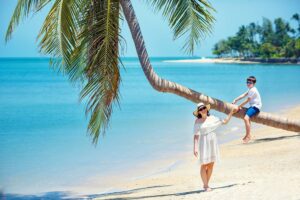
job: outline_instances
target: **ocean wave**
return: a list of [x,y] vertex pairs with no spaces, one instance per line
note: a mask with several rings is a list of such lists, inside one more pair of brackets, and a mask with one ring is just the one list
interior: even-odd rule
[[239,130],[239,127],[237,126],[232,127],[230,130],[233,131]]
[[182,164],[183,161],[181,160],[177,160],[179,161],[176,161],[165,167],[156,171],[152,172],[151,173],[140,176],[135,177],[131,178],[132,181],[135,180],[143,179],[149,177],[159,174],[169,172],[173,170],[179,166],[181,164]]

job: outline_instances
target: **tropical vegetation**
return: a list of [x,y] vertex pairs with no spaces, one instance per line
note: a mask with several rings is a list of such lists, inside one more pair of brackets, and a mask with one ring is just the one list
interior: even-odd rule
[[[263,18],[262,24],[252,22],[246,26],[244,25],[240,27],[235,35],[231,36],[226,39],[222,40],[215,44],[213,49],[213,53],[219,57],[228,57],[251,58],[255,57],[258,58],[300,58],[300,23],[299,14],[295,13],[291,18],[291,22],[288,22],[281,18],[276,18],[273,22],[267,18]],[[293,22],[294,26],[291,25]]]

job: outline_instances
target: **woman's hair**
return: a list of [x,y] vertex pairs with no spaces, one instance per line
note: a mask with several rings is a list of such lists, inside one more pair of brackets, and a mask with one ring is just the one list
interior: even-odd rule
[[[202,116],[199,112],[197,117],[198,119],[202,118]],[[210,114],[208,110],[207,112],[207,116],[210,116]]]

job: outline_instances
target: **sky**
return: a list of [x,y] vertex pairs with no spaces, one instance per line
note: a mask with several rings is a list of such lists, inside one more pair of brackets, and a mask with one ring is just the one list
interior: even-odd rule
[[[294,13],[300,13],[300,7],[299,0],[221,0],[211,0],[210,2],[217,11],[214,15],[216,19],[213,29],[213,33],[202,40],[200,46],[196,48],[194,55],[203,57],[212,56],[211,50],[214,44],[220,40],[233,35],[237,32],[239,26],[248,24],[251,22],[261,22],[264,16],[272,20],[279,17],[289,20]],[[38,46],[36,40],[39,30],[49,10],[49,6],[40,12],[22,21],[15,31],[11,40],[6,44],[4,40],[7,27],[17,1],[18,0],[0,0],[0,16],[1,20],[0,27],[0,57],[40,57],[45,56],[38,52]],[[145,2],[145,0],[132,0],[135,11],[140,24],[149,56],[154,57],[165,57],[188,56],[182,49],[184,38],[179,39],[174,41],[172,32],[168,26],[167,22],[160,13],[155,13]],[[126,48],[121,56],[130,57],[135,57],[137,56],[130,32],[125,20],[121,23],[122,35],[126,41]]]

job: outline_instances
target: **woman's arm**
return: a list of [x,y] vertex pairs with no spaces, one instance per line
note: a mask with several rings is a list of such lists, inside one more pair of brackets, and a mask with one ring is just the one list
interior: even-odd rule
[[227,124],[230,120],[232,116],[237,110],[238,109],[235,109],[231,110],[231,111],[228,115],[226,119],[222,120],[223,125],[224,124]]
[[198,149],[199,135],[194,135],[194,143],[193,141],[194,145],[194,155],[197,159],[198,155]]
[[232,104],[238,103],[236,102],[239,101],[241,99],[242,99],[247,96],[247,92],[244,93],[235,99],[233,100]]

